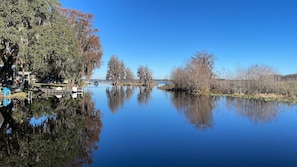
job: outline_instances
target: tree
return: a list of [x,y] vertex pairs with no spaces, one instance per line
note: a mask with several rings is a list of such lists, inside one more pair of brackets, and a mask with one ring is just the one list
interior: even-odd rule
[[139,81],[140,83],[144,83],[145,79],[145,74],[144,67],[143,66],[139,66],[139,68],[137,70],[137,76],[139,77]]
[[[1,55],[8,57],[13,57],[14,60],[9,62],[10,66],[15,63],[19,65],[20,68],[24,68],[26,65],[30,64],[30,60],[28,58],[29,51],[29,47],[32,46],[32,42],[35,40],[34,37],[36,34],[36,28],[42,26],[41,24],[38,24],[38,20],[45,22],[47,19],[49,23],[52,15],[53,17],[55,10],[60,4],[55,0],[47,0],[49,1],[41,0],[42,1],[34,0],[30,1],[26,0],[10,1],[2,1],[0,7],[0,18],[1,35],[0,40],[2,44],[6,45],[5,50],[11,51],[13,46],[18,48],[14,53],[14,57],[10,54],[4,53]],[[5,67],[9,68],[5,62],[7,60],[3,60]],[[6,75],[3,69],[1,76]]]
[[133,73],[130,68],[127,67],[125,70],[126,76],[125,75],[125,80],[129,82],[133,81],[135,78],[134,74]]
[[[0,49],[13,50],[9,47],[16,46],[19,48],[14,54],[15,63],[18,70],[25,71],[31,71],[36,75],[39,80],[46,81],[54,81],[66,79],[77,80],[84,76],[89,79],[94,68],[99,68],[101,64],[102,51],[99,37],[97,36],[98,30],[93,28],[91,23],[93,18],[92,14],[86,14],[73,10],[65,9],[61,9],[60,3],[56,0],[18,0],[8,1],[0,0],[1,3],[0,8],[0,42],[8,47],[4,47]],[[6,52],[1,55],[8,55]],[[0,75],[4,75],[3,71]],[[64,24],[68,22],[69,24]]]
[[77,10],[67,9],[60,8],[59,12],[68,19],[68,20],[74,29],[79,46],[79,50],[80,54],[83,58],[83,61],[81,69],[81,75],[86,77],[88,80],[92,74],[92,72],[95,68],[99,68],[101,64],[102,52],[101,44],[100,41],[99,36],[95,35],[100,31],[97,29],[92,28],[93,15],[91,14],[86,14]]
[[172,71],[171,76],[172,82],[173,82],[176,89],[179,89],[185,91],[189,91],[195,93],[202,93],[209,92],[213,84],[214,76],[213,68],[214,64],[214,55],[210,54],[205,51],[200,51],[202,52],[197,52],[189,61],[184,68],[177,68]]
[[123,82],[123,81],[125,77],[125,66],[123,62],[124,61],[120,61],[117,56],[113,55],[110,59],[108,63],[108,70],[106,76],[106,80],[111,80],[113,84],[113,85],[117,85],[119,82]]
[[125,80],[126,76],[126,71],[124,70],[126,70],[124,62],[121,60],[119,63],[119,80],[121,83]]
[[237,70],[237,73],[235,78],[237,85],[235,89],[233,88],[237,94],[242,92],[247,94],[262,93],[277,93],[279,88],[278,87],[278,82],[277,84],[278,76],[277,78],[278,75],[276,71],[271,67],[264,65],[260,65],[256,64],[250,66],[246,68],[241,68]]
[[77,69],[82,66],[81,63],[83,59],[79,59],[78,55],[78,43],[75,37],[75,32],[69,24],[64,23],[68,21],[57,11],[61,4],[56,0],[20,0],[16,1],[1,1],[0,11],[1,21],[0,19],[1,35],[0,42],[7,41],[12,46],[19,46],[19,50],[17,54],[17,59],[15,63],[20,71],[32,71],[41,80],[58,80],[64,78],[70,79],[71,78],[76,78],[78,73]]
[[145,66],[139,66],[138,70],[137,71],[137,75],[139,78],[139,82],[146,86],[150,86],[151,85],[153,81],[152,72],[147,65]]
[[187,80],[188,75],[185,69],[181,67],[177,68],[176,68],[172,70],[171,75],[171,79],[174,86],[175,91],[176,90],[180,90],[185,91],[188,89],[188,84],[187,82],[188,78]]
[[55,26],[47,27],[49,26],[41,27],[38,32],[36,40],[34,42],[30,51],[31,54],[27,58],[31,61],[28,65],[30,70],[31,70],[37,75],[39,79],[46,82],[49,81],[60,81],[64,79],[68,79],[75,80],[80,78],[80,70],[79,70],[82,65],[83,59],[78,53],[78,43],[75,37],[75,33],[69,25],[63,23],[68,21],[63,17],[57,17],[52,19]]
[[214,62],[214,55],[210,54],[205,51],[201,51],[201,52],[196,53],[194,57],[192,57],[190,61],[187,65],[187,70],[189,78],[188,78],[190,83],[192,92],[208,92],[210,89],[214,76],[213,70]]

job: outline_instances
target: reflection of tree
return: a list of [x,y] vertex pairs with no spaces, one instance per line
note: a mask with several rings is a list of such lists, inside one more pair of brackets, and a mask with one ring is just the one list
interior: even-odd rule
[[120,86],[121,87],[113,86],[111,89],[109,88],[106,89],[106,93],[108,100],[108,104],[110,109],[112,113],[116,113],[121,106],[123,106],[123,105],[125,101],[126,100],[130,99],[134,92],[134,87],[129,87],[131,86],[126,87]]
[[189,94],[183,93],[173,93],[172,96],[172,102],[177,109],[183,111],[185,114],[187,118],[196,128],[200,129],[204,129],[211,128],[213,125],[213,121],[212,110],[214,109],[215,105],[215,98],[210,96],[194,96]]
[[142,104],[147,104],[149,101],[151,97],[152,87],[139,87],[139,93],[137,97],[139,103]]
[[[4,120],[1,126],[0,135],[0,164],[4,166],[17,166],[21,164],[25,166],[80,166],[84,164],[90,164],[92,161],[91,156],[92,150],[97,148],[96,144],[99,140],[99,136],[102,126],[100,111],[96,110],[89,94],[79,99],[58,99],[54,98],[46,99],[34,99],[33,103],[25,107],[19,100],[14,100],[6,107],[0,108],[1,114]],[[38,125],[29,121],[33,119],[43,118]]]
[[125,99],[130,99],[134,93],[134,87],[127,86],[126,89],[126,94]]
[[254,122],[258,122],[262,123],[267,122],[273,119],[277,116],[280,111],[280,106],[278,102],[266,102],[262,100],[246,99],[242,98],[238,98],[226,97],[226,102],[228,107],[230,108],[234,108],[238,114],[246,117],[249,119]]

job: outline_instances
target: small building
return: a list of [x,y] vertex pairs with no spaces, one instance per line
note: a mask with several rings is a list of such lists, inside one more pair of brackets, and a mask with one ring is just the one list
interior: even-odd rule
[[17,74],[16,80],[22,81],[20,80],[23,80],[21,79],[26,80],[30,83],[35,83],[36,82],[36,78],[35,75],[31,75],[32,72],[26,72],[18,71]]

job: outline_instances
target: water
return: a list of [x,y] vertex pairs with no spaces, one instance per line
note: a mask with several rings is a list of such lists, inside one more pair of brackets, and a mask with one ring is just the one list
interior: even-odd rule
[[277,102],[267,102],[235,98],[202,96],[196,97],[180,93],[176,94],[159,90],[155,88],[149,89],[134,87],[113,87],[109,85],[100,84],[99,86],[91,85],[84,89],[91,93],[77,99],[61,98],[34,99],[32,104],[25,104],[16,100],[6,107],[0,108],[2,116],[0,140],[1,144],[0,160],[1,166],[16,166],[20,164],[27,166],[39,166],[45,164],[49,166],[105,166],[109,167],[116,166],[297,166],[297,105]]
[[102,120],[103,124],[103,129],[100,135],[99,149],[93,152],[93,157],[94,163],[90,166],[297,166],[297,111],[296,105],[274,102],[269,102],[221,97],[209,97],[205,96],[197,97],[181,94],[173,94],[155,89],[146,91],[138,88],[113,88],[109,86],[100,85],[99,87],[88,87],[89,91],[94,92],[93,99],[96,103],[96,107],[100,108],[103,114]]

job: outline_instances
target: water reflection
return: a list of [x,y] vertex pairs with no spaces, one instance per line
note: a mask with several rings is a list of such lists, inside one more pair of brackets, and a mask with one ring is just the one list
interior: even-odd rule
[[109,87],[106,89],[106,93],[108,101],[108,105],[110,110],[112,113],[116,113],[119,109],[121,107],[124,105],[125,101],[129,100],[132,96],[137,88],[139,89],[139,93],[137,95],[137,102],[140,104],[146,104],[150,101],[151,97],[152,88],[144,87],[123,86],[118,86],[120,87],[114,86],[113,87]]
[[125,100],[126,100],[130,99],[134,92],[134,87],[129,87],[131,86],[126,87],[120,86],[113,86],[110,90],[109,86],[106,90],[106,93],[108,101],[108,105],[112,113],[116,113],[120,107],[124,105]]
[[143,104],[147,104],[151,98],[152,87],[139,87],[139,93],[137,97],[138,103]]
[[1,125],[0,132],[0,164],[4,166],[18,166],[21,164],[25,166],[79,166],[92,163],[92,150],[99,148],[96,144],[99,140],[99,136],[102,126],[101,118],[99,110],[95,110],[91,95],[89,94],[76,99],[66,98],[59,99],[54,97],[50,98],[34,99],[32,104],[27,104],[17,99],[13,99],[9,105],[0,108],[1,115],[0,116]]
[[262,100],[253,100],[249,99],[239,98],[226,97],[226,104],[229,109],[233,109],[236,110],[237,114],[246,117],[253,122],[258,123],[263,123],[271,121],[276,118],[281,111],[285,107],[279,102],[266,102]]
[[204,130],[208,128],[212,128],[213,126],[213,117],[212,110],[215,108],[216,104],[216,99],[215,97],[207,96],[194,96],[189,94],[183,93],[178,93],[174,92],[176,93],[172,93],[172,97],[171,100],[174,106],[179,110],[183,112],[190,123],[194,125],[197,129],[201,129]]

